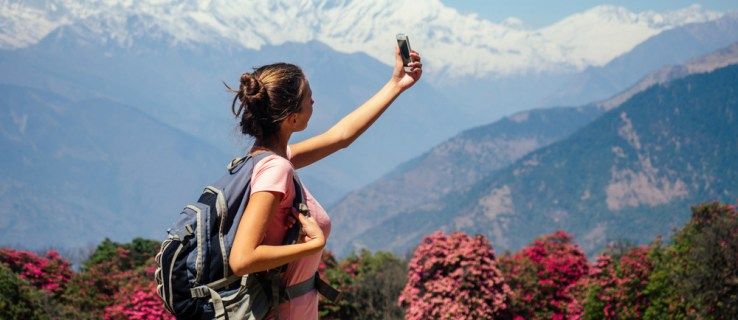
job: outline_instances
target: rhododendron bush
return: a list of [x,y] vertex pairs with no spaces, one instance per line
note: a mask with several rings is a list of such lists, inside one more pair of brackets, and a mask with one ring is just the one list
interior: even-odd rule
[[584,319],[639,319],[643,318],[644,313],[649,304],[649,300],[645,290],[653,267],[648,255],[649,247],[632,247],[617,258],[607,253],[600,255],[590,273],[588,293],[584,308],[585,312]]
[[[693,207],[691,220],[681,229],[676,231],[670,242],[662,243],[660,237],[648,246],[613,246],[600,253],[591,265],[570,234],[560,231],[539,237],[517,252],[505,255],[498,260],[489,242],[482,236],[470,236],[460,232],[449,234],[435,232],[422,240],[408,263],[390,253],[362,251],[339,260],[326,250],[319,268],[322,277],[343,291],[343,299],[337,302],[320,299],[319,312],[321,319],[536,319],[738,319],[738,213],[735,206],[712,202]],[[136,239],[124,244],[104,240],[77,272],[54,250],[42,254],[0,247],[0,319],[96,319],[115,320],[174,319],[165,309],[155,290],[153,258],[158,250],[158,241]]]
[[6,248],[0,248],[0,263],[4,264],[8,267],[21,278],[26,280],[32,285],[49,293],[57,294],[63,290],[65,285],[71,278],[73,273],[68,262],[62,259],[58,252],[51,250],[46,253],[43,257],[29,251],[18,251]]
[[408,280],[398,302],[406,308],[406,319],[489,319],[503,316],[507,310],[511,292],[496,264],[496,258],[493,250],[486,238],[482,236],[472,237],[460,232],[447,235],[439,231],[425,238],[415,251],[408,267]]
[[586,288],[586,278],[589,267],[586,257],[579,247],[573,243],[572,237],[564,231],[557,232],[538,238],[532,243],[513,255],[503,257],[501,265],[510,286],[513,291],[512,306],[511,310],[517,319],[566,319],[579,318],[582,313],[581,298]]

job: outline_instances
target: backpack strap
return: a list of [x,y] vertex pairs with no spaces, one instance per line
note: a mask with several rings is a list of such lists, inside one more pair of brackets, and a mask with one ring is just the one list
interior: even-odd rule
[[280,302],[285,302],[308,293],[315,289],[317,289],[319,293],[334,303],[340,298],[341,292],[330,285],[321,278],[317,271],[313,276],[306,280],[297,284],[284,288]]

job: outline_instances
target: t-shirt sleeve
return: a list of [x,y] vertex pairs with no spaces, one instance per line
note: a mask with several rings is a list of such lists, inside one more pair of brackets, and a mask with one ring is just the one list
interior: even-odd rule
[[289,185],[293,178],[293,170],[291,165],[288,160],[277,156],[270,156],[260,161],[255,167],[252,179],[252,183],[251,194],[262,191],[268,191],[281,193],[286,196]]

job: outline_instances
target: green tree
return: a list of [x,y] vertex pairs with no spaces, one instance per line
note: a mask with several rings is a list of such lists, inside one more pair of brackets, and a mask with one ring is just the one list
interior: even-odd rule
[[738,319],[738,214],[734,206],[713,202],[692,207],[692,217],[689,223],[674,236],[673,243],[667,247],[657,246],[651,252],[651,259],[656,263],[646,290],[651,297],[651,304],[645,314],[645,319],[685,319],[689,318],[712,319]]
[[405,283],[406,263],[391,253],[385,252],[377,252],[373,254],[363,249],[358,255],[353,253],[338,264],[330,253],[324,255],[325,276],[331,284],[336,285],[342,292],[342,298],[336,303],[321,299],[320,310],[321,319],[403,319],[403,310],[395,303]]
[[48,297],[42,292],[34,287],[27,281],[18,277],[14,272],[4,264],[0,263],[0,319],[51,319],[51,316],[44,311],[49,308],[42,307],[48,304]]

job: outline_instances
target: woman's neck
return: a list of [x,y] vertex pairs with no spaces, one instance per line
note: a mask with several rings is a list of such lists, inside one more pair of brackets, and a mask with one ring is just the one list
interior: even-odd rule
[[252,148],[251,152],[254,152],[258,150],[268,150],[282,157],[287,158],[287,148],[289,139],[289,135],[285,136],[281,135],[272,139],[266,140],[257,140],[254,144]]

